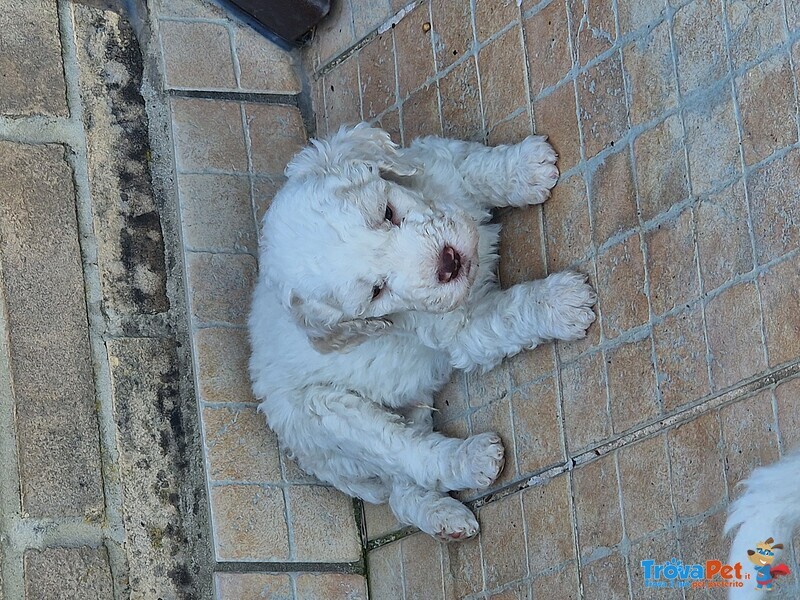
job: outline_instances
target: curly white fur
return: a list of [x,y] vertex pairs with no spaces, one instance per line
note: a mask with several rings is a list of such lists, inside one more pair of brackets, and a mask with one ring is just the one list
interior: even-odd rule
[[[287,181],[264,218],[260,249],[260,271],[249,322],[252,350],[250,370],[254,391],[269,422],[303,469],[343,491],[373,503],[389,502],[399,520],[443,539],[462,539],[476,535],[479,526],[469,509],[446,494],[451,490],[489,487],[503,468],[503,447],[496,433],[479,434],[464,441],[432,432],[430,410],[433,394],[447,382],[453,369],[490,369],[504,358],[551,339],[579,339],[593,320],[594,293],[582,275],[562,273],[500,291],[495,276],[499,225],[489,224],[491,207],[542,203],[557,180],[556,156],[544,137],[529,137],[518,145],[489,148],[479,144],[429,137],[417,140],[407,150],[396,147],[384,131],[363,125],[342,129],[327,141],[314,141],[287,166]],[[460,268],[453,269],[452,257],[458,255]]]

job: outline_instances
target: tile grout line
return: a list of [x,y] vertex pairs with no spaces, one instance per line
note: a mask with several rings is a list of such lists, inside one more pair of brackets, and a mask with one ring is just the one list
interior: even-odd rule
[[73,172],[76,210],[87,314],[88,338],[91,353],[98,436],[106,527],[102,527],[104,545],[108,554],[114,597],[121,598],[123,593],[121,588],[128,576],[129,567],[123,545],[126,537],[123,519],[123,490],[119,470],[119,453],[116,444],[116,420],[114,414],[111,373],[104,335],[106,324],[102,302],[101,278],[97,259],[98,251],[97,241],[94,235],[93,210],[88,163],[88,148],[83,125],[83,108],[80,92],[80,68],[78,62],[73,9],[71,3],[61,0],[57,5],[67,101],[71,120],[81,135],[67,157]]

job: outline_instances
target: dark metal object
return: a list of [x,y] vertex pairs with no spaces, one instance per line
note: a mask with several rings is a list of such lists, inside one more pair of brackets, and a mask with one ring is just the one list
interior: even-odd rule
[[306,34],[329,13],[332,0],[218,0],[227,10],[281,47],[288,50],[302,43],[306,38]]

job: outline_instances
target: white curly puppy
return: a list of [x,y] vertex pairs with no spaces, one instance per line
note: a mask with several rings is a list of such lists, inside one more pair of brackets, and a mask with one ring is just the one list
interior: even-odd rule
[[271,427],[303,469],[348,494],[372,503],[388,503],[399,520],[445,540],[473,537],[480,527],[471,511],[446,492],[490,486],[502,470],[504,449],[496,433],[482,433],[462,441],[432,431],[431,398],[449,379],[453,369],[491,369],[503,359],[548,340],[581,338],[592,321],[595,295],[583,276],[569,271],[500,291],[496,275],[499,225],[490,224],[490,208],[542,203],[557,180],[556,155],[544,137],[530,137],[516,145],[490,148],[480,144],[429,137],[418,139],[406,150],[394,145],[386,132],[363,124],[342,129],[327,141],[317,141],[294,157],[286,170],[287,180],[264,218],[260,249],[260,271],[249,322],[252,351],[250,371],[255,393]]

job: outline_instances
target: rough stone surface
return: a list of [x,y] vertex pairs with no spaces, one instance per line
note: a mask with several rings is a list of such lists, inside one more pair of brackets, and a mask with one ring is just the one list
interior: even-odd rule
[[81,548],[51,548],[41,551],[29,551],[25,553],[25,600],[108,600],[113,598],[113,587],[107,552],[104,548],[79,547]]
[[[237,87],[232,54],[230,35],[226,27],[220,24],[204,22],[189,22],[163,21],[160,28],[160,33],[164,56],[167,84],[172,87],[199,89],[229,89]],[[202,53],[197,51],[202,47]]]
[[289,559],[289,544],[283,492],[280,488],[249,485],[226,485],[212,488],[211,497],[216,556],[219,561],[285,561]]
[[78,56],[81,67],[81,97],[87,134],[88,164],[96,234],[99,247],[99,265],[106,311],[126,314],[151,314],[164,312],[170,308],[166,292],[166,274],[161,219],[154,200],[150,170],[151,152],[149,143],[148,120],[140,90],[142,83],[142,57],[134,32],[129,23],[114,13],[83,6],[75,6]]
[[292,583],[289,575],[250,573],[219,573],[215,575],[217,600],[293,600]]
[[297,598],[312,600],[367,600],[366,580],[360,575],[326,574],[319,574],[307,574],[299,575],[296,580]]
[[66,93],[59,35],[59,24],[56,4],[48,0],[32,0],[24,2],[13,0],[3,0],[0,4],[0,115],[48,115],[63,116],[67,115]]
[[85,295],[71,170],[65,160],[65,148],[55,145],[30,146],[0,141],[0,170],[5,176],[0,194],[0,258],[8,322],[11,369],[15,395],[20,476],[22,481],[22,508],[28,514],[39,517],[75,516],[93,520],[102,519],[103,500],[92,366],[89,350]]
[[[352,499],[330,487],[302,485],[294,485],[287,492],[291,508],[292,519],[291,524],[294,534],[295,560],[313,562],[337,561],[341,562],[358,560],[361,552],[358,530],[355,521]],[[326,534],[330,531],[337,531],[335,538]]]
[[192,474],[193,453],[198,444],[193,405],[185,403],[179,388],[179,370],[174,340],[155,338],[122,339],[110,340],[107,344],[112,378],[116,432],[123,491],[123,518],[127,539],[125,547],[130,570],[129,583],[131,599],[167,598],[202,599],[210,584],[209,575],[194,560],[191,547],[207,543],[204,524],[206,496],[204,482]]

